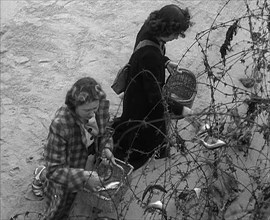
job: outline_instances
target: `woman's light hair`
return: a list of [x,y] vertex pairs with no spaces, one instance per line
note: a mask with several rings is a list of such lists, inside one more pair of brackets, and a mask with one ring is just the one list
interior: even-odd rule
[[68,92],[67,91],[65,103],[71,110],[75,110],[76,107],[81,105],[85,103],[106,98],[106,94],[105,93],[102,89],[100,85],[101,84],[98,84],[96,80],[90,77],[85,77],[80,79],[76,82],[74,84]]

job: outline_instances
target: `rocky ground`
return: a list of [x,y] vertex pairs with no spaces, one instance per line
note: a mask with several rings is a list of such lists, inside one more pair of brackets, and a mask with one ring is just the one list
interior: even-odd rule
[[[208,1],[198,0],[171,1],[165,0],[72,0],[21,0],[17,1],[9,0],[1,0],[1,122],[1,219],[5,220],[16,214],[27,211],[41,212],[43,201],[32,201],[26,198],[32,180],[34,168],[42,162],[42,150],[48,131],[50,121],[58,107],[63,104],[65,95],[70,86],[79,78],[85,76],[91,76],[100,82],[111,101],[111,111],[112,117],[118,114],[120,99],[110,88],[118,69],[128,60],[132,50],[136,34],[150,12],[159,8],[164,5],[173,3],[190,9],[194,23],[193,27],[187,32],[187,37],[167,44],[167,55],[176,62],[193,42],[197,33],[210,27],[218,12],[225,4],[226,0],[212,0]],[[184,67],[192,70],[196,73],[202,71],[202,56],[198,47],[193,47],[180,64]],[[233,19],[244,11],[245,7],[242,1],[232,0],[224,9],[219,19],[223,21]],[[137,186],[141,187],[140,192],[158,176],[166,163],[162,161],[154,161],[150,167],[149,175]],[[143,208],[133,199],[133,204],[125,212],[125,219],[158,219],[152,215],[143,215]],[[203,86],[199,86],[199,92],[194,104],[194,109],[200,109],[207,105],[209,98]],[[216,32],[211,36],[218,45],[224,41],[224,32]],[[175,209],[169,208],[170,216],[176,217]],[[235,72],[235,79],[242,77],[242,72]],[[240,207],[243,201],[239,201],[234,207]],[[212,57],[217,56],[218,50],[212,52]],[[232,220],[233,216],[225,219]],[[134,176],[138,178],[139,172]],[[248,198],[243,196],[242,200]]]

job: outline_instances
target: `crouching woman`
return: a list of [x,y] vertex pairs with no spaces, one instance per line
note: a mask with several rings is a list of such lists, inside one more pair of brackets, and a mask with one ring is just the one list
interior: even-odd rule
[[46,163],[45,169],[46,177],[44,192],[46,197],[48,198],[47,209],[44,216],[44,220],[59,220],[68,219],[69,212],[76,196],[77,192],[85,188],[95,191],[94,190],[102,185],[102,178],[94,171],[86,171],[85,167],[89,154],[99,154],[108,159],[114,161],[112,150],[112,142],[106,128],[109,117],[109,103],[104,92],[101,87],[93,78],[86,77],[78,80],[67,93],[65,103],[57,112],[50,126],[47,143],[44,154]]

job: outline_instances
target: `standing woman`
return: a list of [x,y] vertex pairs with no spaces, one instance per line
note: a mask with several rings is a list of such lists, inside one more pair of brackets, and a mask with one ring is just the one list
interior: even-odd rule
[[[170,103],[166,103],[162,94],[162,88],[165,83],[165,68],[167,68],[171,74],[178,65],[171,61],[165,54],[165,43],[176,39],[180,36],[185,37],[184,32],[190,27],[190,15],[187,9],[184,10],[175,5],[167,5],[159,10],[152,12],[142,26],[137,36],[134,49],[142,40],[147,40],[159,45],[160,49],[151,45],[147,45],[135,51],[131,57],[129,63],[131,65],[128,80],[128,85],[124,95],[122,115],[112,124],[115,131],[113,136],[115,144],[114,156],[118,158],[127,161],[134,166],[135,170],[141,167],[154,153],[158,149],[164,144],[166,135],[165,114],[167,104],[169,104],[169,110],[180,115],[186,116],[192,113],[190,109],[181,105],[172,107]],[[160,158],[167,156],[164,148],[160,152]]]

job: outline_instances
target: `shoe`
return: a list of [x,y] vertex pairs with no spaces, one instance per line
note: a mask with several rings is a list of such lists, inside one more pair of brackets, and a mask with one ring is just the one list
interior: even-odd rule
[[32,183],[32,190],[35,196],[36,195],[38,197],[42,197],[43,195],[43,187],[45,180],[45,175],[43,174],[43,170],[44,171],[46,167],[45,166],[41,166],[37,168],[36,168],[34,172],[34,179]]

